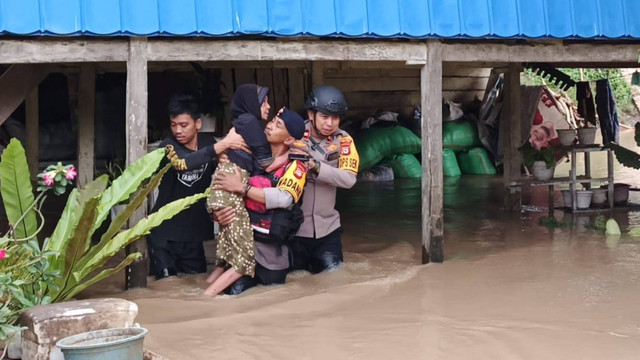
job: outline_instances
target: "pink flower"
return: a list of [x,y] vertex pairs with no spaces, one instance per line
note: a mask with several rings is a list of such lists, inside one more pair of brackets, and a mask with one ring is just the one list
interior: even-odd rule
[[43,181],[46,186],[51,186],[54,184],[56,173],[57,172],[53,171],[48,173],[43,174]]
[[6,250],[4,249],[0,249],[0,259],[2,259],[6,257]]
[[66,170],[65,171],[65,178],[68,180],[72,180],[77,176],[77,172],[75,168],[73,166]]

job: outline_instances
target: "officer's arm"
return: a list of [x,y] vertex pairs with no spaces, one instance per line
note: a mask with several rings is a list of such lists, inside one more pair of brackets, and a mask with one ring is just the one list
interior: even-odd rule
[[287,191],[282,189],[276,188],[264,188],[265,201],[265,205],[266,209],[286,208],[290,206],[293,202],[293,196]]
[[318,170],[317,168],[317,177],[315,181],[338,187],[347,189],[353,187],[357,179],[357,173],[359,166],[359,157],[354,143],[350,136],[345,136],[340,139],[340,155],[337,169],[323,162]]
[[351,171],[335,168],[323,162],[320,168],[317,173],[316,182],[321,182],[333,186],[341,188],[349,189],[355,185],[357,179],[357,175]]

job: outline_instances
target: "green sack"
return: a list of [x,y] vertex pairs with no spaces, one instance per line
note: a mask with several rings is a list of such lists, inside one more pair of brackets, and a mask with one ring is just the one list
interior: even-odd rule
[[495,175],[497,172],[485,148],[481,147],[477,147],[466,152],[462,152],[457,154],[458,163],[462,174],[475,175]]
[[376,165],[384,158],[390,155],[397,154],[416,154],[421,152],[421,143],[420,138],[407,128],[399,126],[393,127],[376,127],[368,129],[360,134],[355,140],[355,144],[360,158],[360,171],[366,170]]
[[478,134],[477,125],[471,121],[451,121],[443,123],[443,148],[450,148],[457,152],[481,145]]
[[443,149],[443,172],[444,176],[454,177],[462,175],[460,170],[456,156],[452,149]]
[[394,178],[421,178],[422,168],[420,163],[414,155],[410,154],[402,154],[400,155],[392,155],[382,160],[382,164],[390,166],[393,170]]

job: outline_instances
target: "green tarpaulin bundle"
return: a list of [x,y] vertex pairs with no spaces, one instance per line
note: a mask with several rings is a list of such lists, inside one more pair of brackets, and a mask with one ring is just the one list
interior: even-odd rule
[[365,131],[355,139],[355,144],[360,157],[360,165],[359,170],[363,171],[368,169],[379,163],[382,159],[390,155],[405,154],[416,154],[421,152],[421,145],[420,138],[407,128],[399,126],[393,127],[377,127],[371,128]]
[[451,177],[459,176],[461,175],[461,171],[459,167],[456,155],[452,149],[443,149],[443,175]]
[[461,152],[457,154],[458,163],[462,174],[475,175],[494,175],[497,173],[495,167],[491,161],[486,149],[482,147],[477,147],[465,152]]
[[478,135],[477,125],[471,121],[451,121],[443,123],[443,148],[449,148],[457,152],[481,145]]
[[411,154],[401,154],[399,155],[392,155],[387,157],[382,160],[381,164],[387,165],[393,169],[394,178],[420,178],[422,170],[421,164],[415,156]]

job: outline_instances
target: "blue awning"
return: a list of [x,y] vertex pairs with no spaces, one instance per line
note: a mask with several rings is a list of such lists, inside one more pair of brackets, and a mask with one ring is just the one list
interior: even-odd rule
[[5,35],[94,36],[224,36],[257,35],[291,37],[304,36],[382,38],[469,38],[572,39],[640,39],[640,1],[636,0],[0,0],[0,33]]

